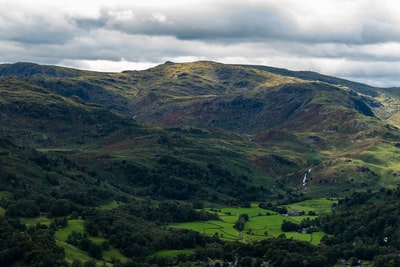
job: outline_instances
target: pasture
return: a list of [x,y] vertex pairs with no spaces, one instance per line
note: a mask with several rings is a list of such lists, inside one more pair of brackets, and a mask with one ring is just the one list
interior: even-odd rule
[[49,226],[51,223],[51,219],[48,218],[44,216],[40,216],[36,218],[31,218],[21,217],[20,219],[21,223],[26,225],[27,227],[34,226],[39,223],[44,225]]
[[289,204],[284,206],[289,210],[287,211],[291,212],[297,210],[302,210],[306,212],[307,214],[309,211],[313,211],[318,215],[324,214],[328,214],[331,212],[332,208],[333,205],[338,203],[338,199],[322,198],[317,198],[319,199],[314,199],[306,200],[301,202]]
[[[84,225],[84,220],[78,219],[74,220],[69,220],[67,226],[63,228],[56,231],[55,235],[58,245],[64,248],[66,256],[67,261],[71,262],[75,259],[79,259],[84,262],[91,259],[87,252],[83,251],[78,248],[67,243],[66,242],[68,235],[74,231],[83,233],[85,232]],[[110,250],[102,251],[103,259],[105,263],[110,262],[112,258],[119,259],[122,261],[128,260],[116,249],[110,246]],[[89,236],[88,238],[93,242],[97,244],[100,244],[108,239],[101,237],[93,237]],[[99,263],[104,263],[100,259]]]
[[[281,226],[284,220],[298,224],[303,220],[307,218],[312,219],[318,217],[306,215],[300,216],[285,216],[271,210],[259,208],[257,204],[253,203],[250,208],[234,207],[228,207],[215,209],[208,208],[204,210],[217,213],[221,220],[216,220],[201,222],[191,222],[172,224],[171,227],[189,229],[211,236],[216,235],[225,240],[247,242],[259,241],[271,237],[277,237],[283,234],[288,238],[310,242],[317,245],[325,234],[322,232],[304,233],[292,232],[282,232]],[[283,206],[290,212],[298,210],[304,211],[306,214],[311,211],[318,215],[330,213],[333,204],[337,203],[337,200],[321,198],[322,199],[314,199]],[[233,227],[241,214],[247,214],[249,218],[245,223],[243,231],[240,232]]]
[[[80,249],[79,248],[68,243],[66,241],[68,237],[73,231],[83,233],[85,233],[84,220],[80,219],[73,219],[68,221],[68,223],[66,227],[58,229],[55,233],[56,244],[64,249],[65,253],[65,258],[67,262],[71,264],[75,259],[79,260],[83,263],[94,259],[87,252]],[[112,259],[118,259],[125,263],[128,259],[122,255],[116,248],[110,246],[109,250],[102,250],[102,260],[96,260],[98,266],[111,266]],[[41,216],[36,218],[20,218],[21,223],[25,224],[27,227],[34,226],[39,223],[45,225],[49,226],[53,220],[44,216]],[[97,237],[87,236],[91,241],[96,244],[100,244],[105,241],[107,241],[107,239],[103,237]],[[103,208],[109,208],[118,204],[114,202]],[[1,215],[1,209],[0,212]]]

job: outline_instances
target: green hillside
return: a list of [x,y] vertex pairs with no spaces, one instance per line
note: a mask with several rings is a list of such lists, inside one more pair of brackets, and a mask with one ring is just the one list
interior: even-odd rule
[[[33,266],[40,258],[50,266],[67,266],[82,257],[90,264],[97,260],[97,265],[129,266],[131,262],[174,266],[179,249],[183,251],[182,263],[208,258],[234,261],[240,244],[230,244],[230,259],[222,259],[224,242],[241,241],[237,237],[230,240],[189,230],[166,227],[172,223],[185,223],[196,226],[198,221],[221,221],[221,213],[212,214],[210,207],[246,207],[252,203],[262,203],[278,210],[290,204],[313,199],[349,198],[356,193],[386,194],[388,190],[396,190],[400,180],[399,94],[395,88],[377,88],[311,72],[296,72],[264,66],[231,65],[203,61],[188,63],[166,63],[147,70],[116,73],[101,73],[28,63],[0,64],[0,202],[1,232],[5,237],[14,232],[15,240],[7,239],[9,243],[26,245],[26,252],[1,250],[0,262],[8,262],[10,266]],[[306,227],[318,227],[318,240],[325,240],[322,235],[334,233],[312,223],[293,220]],[[277,238],[280,230],[275,227],[274,234],[257,233],[257,238],[246,238],[261,243],[266,238]],[[44,233],[51,243],[44,254],[30,240],[36,238],[45,244]],[[253,224],[259,229],[268,229],[262,225],[268,216],[258,220],[254,219],[243,228],[249,231]],[[327,254],[310,244],[309,253],[328,258]],[[277,245],[276,240],[263,243],[264,247]],[[280,224],[285,220],[278,215],[274,215]],[[233,228],[223,231],[236,233]],[[286,237],[299,236],[293,232]],[[141,230],[141,236],[132,234]],[[263,256],[251,254],[254,259]],[[80,226],[74,227],[77,219]]]

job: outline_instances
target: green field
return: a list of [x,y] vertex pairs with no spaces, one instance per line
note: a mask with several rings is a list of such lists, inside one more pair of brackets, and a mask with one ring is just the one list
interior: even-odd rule
[[[84,220],[76,219],[78,220],[69,220],[66,227],[56,231],[55,237],[59,245],[63,247],[65,251],[66,255],[66,259],[71,262],[75,259],[78,259],[82,261],[86,261],[91,259],[87,253],[87,252],[83,251],[78,248],[71,245],[65,242],[68,236],[72,231],[81,232],[85,232],[84,225]],[[103,260],[106,262],[110,262],[112,258],[120,259],[122,261],[128,260],[116,249],[111,246],[110,245],[110,249],[102,252],[103,256]],[[101,237],[91,237],[87,237],[93,242],[97,244],[100,244],[108,239]],[[103,262],[102,260],[98,262]]]
[[[287,216],[281,215],[273,211],[259,208],[257,203],[253,203],[250,208],[238,208],[230,207],[215,209],[204,209],[208,211],[217,213],[221,220],[215,220],[203,222],[191,222],[172,224],[171,227],[178,228],[191,229],[200,233],[211,235],[217,235],[223,239],[234,241],[250,242],[262,240],[271,237],[277,237],[283,234],[288,238],[310,242],[317,245],[325,234],[322,232],[304,233],[290,232],[281,232],[281,226],[284,220],[293,222],[298,224],[306,218],[313,219],[318,216]],[[302,210],[307,214],[310,210],[318,214],[326,214],[331,212],[332,205],[338,202],[337,200],[321,198],[291,204],[285,206],[289,212],[297,210]],[[237,220],[240,214],[247,214],[250,218],[245,224],[244,230],[241,233],[234,228],[234,224]]]
[[92,260],[92,259],[88,254],[87,252],[83,251],[76,247],[69,244],[64,241],[56,240],[57,245],[63,248],[65,252],[65,258],[67,262],[72,263],[74,259],[78,259],[82,262],[86,262]]
[[50,219],[44,216],[39,216],[41,217],[33,218],[24,218],[26,217],[20,218],[21,223],[26,225],[28,227],[30,226],[34,226],[38,223],[48,226],[50,225],[51,221]]
[[307,213],[310,211],[314,211],[317,215],[324,214],[329,214],[332,210],[332,205],[338,203],[338,199],[317,198],[319,199],[312,199],[301,202],[285,205],[289,212],[299,210],[305,211]]
[[118,202],[114,200],[112,201],[101,206],[100,205],[100,209],[110,210],[116,208],[120,205],[119,202]]
[[[268,212],[272,213],[276,213],[276,212],[264,209],[258,207],[258,204],[254,203],[252,203],[250,208],[236,207],[238,208],[233,207],[229,207],[218,209],[217,210],[219,215],[223,216],[224,215],[233,216],[237,216],[241,214],[248,214],[250,218],[251,217],[262,215],[265,215],[267,211]],[[207,211],[214,211],[217,209],[204,209]]]
[[[68,223],[66,227],[60,229],[55,232],[55,237],[57,245],[63,248],[65,252],[65,258],[67,262],[72,263],[76,259],[80,260],[82,263],[94,259],[89,256],[87,252],[80,249],[66,242],[68,235],[74,231],[84,233],[85,231],[84,224],[84,220],[78,219],[74,220],[68,220]],[[112,266],[111,261],[113,258],[118,259],[124,262],[127,260],[116,248],[110,246],[110,249],[106,251],[102,251],[103,259],[101,260],[97,260],[97,266]],[[46,225],[50,225],[52,219],[42,216],[37,218],[21,218],[21,222],[28,226],[33,226],[38,223]],[[100,244],[108,239],[101,237],[93,237],[90,236],[88,237],[93,243]]]
[[68,220],[68,222],[67,226],[57,231],[56,230],[55,236],[56,240],[65,241],[70,233],[73,231],[80,232],[84,232],[84,220],[77,219],[75,220]]

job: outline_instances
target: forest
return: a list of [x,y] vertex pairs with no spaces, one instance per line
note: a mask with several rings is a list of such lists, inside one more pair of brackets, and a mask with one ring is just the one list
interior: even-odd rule
[[[312,225],[323,230],[327,235],[323,238],[321,244],[313,245],[307,242],[288,239],[283,236],[252,243],[232,242],[221,239],[217,236],[207,236],[191,230],[169,228],[167,223],[218,219],[218,215],[199,209],[194,209],[192,205],[175,201],[138,201],[121,205],[112,210],[88,208],[73,210],[53,219],[50,225],[40,224],[27,226],[21,223],[16,214],[8,211],[5,216],[0,216],[0,235],[2,241],[0,245],[0,258],[1,266],[89,266],[96,260],[85,262],[74,261],[71,265],[64,260],[64,250],[57,246],[54,236],[56,230],[67,226],[69,219],[79,216],[84,220],[85,233],[73,232],[68,237],[67,242],[88,252],[94,259],[102,260],[102,252],[112,246],[118,249],[129,260],[124,262],[114,258],[113,266],[189,266],[196,263],[207,265],[210,259],[220,266],[228,266],[229,262],[237,262],[237,266],[258,266],[267,262],[272,266],[333,266],[343,259],[352,266],[358,266],[360,262],[372,263],[376,266],[398,266],[400,262],[398,255],[400,247],[400,213],[400,190],[396,189],[382,190],[375,192],[354,192],[351,196],[341,199],[330,214],[318,216],[315,220],[301,223],[308,226]],[[155,252],[162,250],[180,250],[184,251],[189,249],[193,252],[172,256],[156,256]],[[94,244],[88,237],[102,236],[109,241],[101,244]],[[282,229],[286,231],[297,231],[296,225],[282,223]],[[22,203],[34,207],[41,209],[33,203]],[[38,214],[26,214],[34,216]]]

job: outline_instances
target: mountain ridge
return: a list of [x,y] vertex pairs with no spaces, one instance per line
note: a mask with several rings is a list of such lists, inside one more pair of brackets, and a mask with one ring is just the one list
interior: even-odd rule
[[[125,154],[137,144],[141,134],[148,135],[143,140],[161,148],[166,153],[172,149],[181,160],[203,165],[194,154],[188,156],[190,144],[203,145],[198,136],[192,135],[191,132],[217,133],[215,141],[229,144],[231,153],[238,148],[250,157],[241,157],[240,161],[249,162],[258,173],[254,179],[264,185],[274,183],[285,177],[292,177],[287,186],[296,186],[296,178],[306,167],[315,166],[315,180],[309,182],[319,187],[321,181],[336,181],[341,184],[346,184],[348,175],[357,175],[357,169],[342,163],[353,156],[357,164],[379,169],[385,177],[391,174],[395,165],[386,167],[374,157],[362,155],[394,143],[398,135],[396,117],[400,100],[394,96],[388,96],[387,90],[311,72],[298,72],[263,66],[225,64],[207,61],[186,63],[167,62],[144,71],[126,71],[119,73],[90,72],[66,68],[26,63],[0,65],[0,80],[2,100],[0,107],[3,124],[2,131],[4,136],[13,136],[13,142],[42,149],[85,145],[93,148],[94,157],[103,157],[95,147],[108,147],[106,158],[114,159],[118,154]],[[372,171],[364,174],[359,183],[371,186],[384,182],[373,176],[379,171]],[[147,150],[149,162],[158,156]],[[225,152],[222,145],[214,155]],[[202,153],[210,153],[214,148],[205,148]],[[231,139],[234,135],[240,136],[239,140]],[[395,153],[395,145],[388,150]],[[273,168],[264,164],[276,164]],[[159,136],[153,140],[152,133]],[[154,165],[144,161],[145,166]],[[177,140],[187,140],[181,144]],[[175,134],[168,133],[170,128]],[[336,157],[344,160],[335,161]]]

